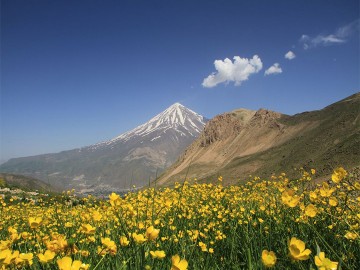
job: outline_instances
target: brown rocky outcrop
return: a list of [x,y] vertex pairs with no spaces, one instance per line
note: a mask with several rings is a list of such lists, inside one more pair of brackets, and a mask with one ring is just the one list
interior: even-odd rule
[[242,127],[241,121],[237,118],[235,113],[225,113],[215,117],[207,123],[200,137],[200,146],[205,147],[211,144],[216,141],[220,141],[225,138],[227,138],[232,135],[237,135]]

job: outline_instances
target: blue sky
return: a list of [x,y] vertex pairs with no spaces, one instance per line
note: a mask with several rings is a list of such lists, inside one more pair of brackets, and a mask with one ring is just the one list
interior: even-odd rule
[[161,1],[141,0],[116,1],[84,0],[71,1],[61,0],[1,0],[1,161],[14,157],[26,156],[77,148],[112,138],[143,123],[177,101],[208,118],[238,108],[256,109],[265,108],[288,114],[319,109],[359,91],[359,0],[250,1],[174,0]]

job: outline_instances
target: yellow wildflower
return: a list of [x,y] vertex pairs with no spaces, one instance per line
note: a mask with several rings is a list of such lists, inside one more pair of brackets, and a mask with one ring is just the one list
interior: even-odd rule
[[360,182],[356,181],[354,184],[355,189],[360,190]]
[[123,246],[128,246],[130,242],[126,236],[120,236],[120,245]]
[[325,257],[325,253],[324,252],[320,252],[318,256],[315,256],[315,263],[319,270],[336,270],[337,268],[338,263],[336,262],[334,262],[329,259]]
[[102,219],[102,215],[97,211],[95,211],[92,213],[92,217],[94,221],[100,221]]
[[145,242],[146,242],[147,239],[145,238],[143,234],[141,234],[133,233],[132,236],[135,242],[139,244],[141,244]]
[[82,262],[78,260],[74,260],[74,262],[71,257],[66,256],[61,259],[57,260],[57,264],[60,270],[80,270],[82,265]]
[[96,229],[96,228],[89,224],[82,224],[80,230],[82,233],[87,234],[94,234]]
[[262,256],[261,258],[264,265],[264,266],[269,268],[274,266],[276,263],[277,258],[274,252],[273,251],[263,250],[262,252]]
[[157,259],[162,259],[166,257],[166,255],[164,251],[157,250],[155,251],[150,251],[150,253],[152,257],[152,258]]
[[[5,250],[1,250],[0,253],[0,265],[3,264],[5,264],[5,262],[12,254],[12,251],[9,249],[3,249]],[[7,263],[6,264],[11,264],[9,263],[11,262]]]
[[38,228],[40,225],[42,221],[42,218],[40,217],[29,217],[28,221],[31,228],[34,229]]
[[7,265],[9,265],[13,263],[19,255],[19,251],[15,251],[13,252],[9,249],[4,250],[0,251],[0,263],[6,266]]
[[90,252],[87,250],[81,250],[78,252],[82,255],[80,256],[87,257],[90,255]]
[[31,253],[20,253],[16,259],[15,260],[15,264],[19,265],[20,264],[26,264],[31,266],[33,263],[33,254]]
[[160,230],[161,229],[156,229],[152,226],[151,225],[148,229],[147,227],[146,233],[146,237],[150,240],[154,240],[158,237]]
[[79,269],[80,270],[88,270],[90,266],[89,264],[82,263]]
[[21,237],[25,240],[29,238],[30,234],[27,232],[22,232],[21,235]]
[[334,183],[338,183],[344,178],[347,176],[347,172],[343,167],[339,167],[335,169],[331,177],[331,178]]
[[312,204],[310,204],[306,206],[305,211],[305,215],[311,217],[315,217],[317,213],[317,208]]
[[344,237],[350,240],[355,240],[358,236],[356,233],[348,231],[345,235]]
[[198,244],[202,251],[205,252],[207,251],[207,245],[204,243],[200,241]]
[[106,247],[106,251],[108,251],[111,255],[115,255],[117,251],[117,247],[114,241],[113,241],[109,238],[101,238],[101,243]]
[[315,191],[311,191],[310,190],[309,195],[311,201],[315,201],[317,198],[317,193]]
[[11,244],[11,241],[7,240],[0,240],[0,251],[5,250],[9,248],[10,248]]
[[113,206],[120,206],[121,202],[121,200],[120,196],[115,193],[111,193],[111,195],[109,195],[110,204]]
[[294,195],[294,190],[292,190],[288,189],[290,190],[285,190],[282,194],[282,202],[286,205],[292,208],[296,206],[299,202],[300,201],[300,197],[296,195]]
[[173,256],[172,257],[172,265],[171,270],[186,270],[188,266],[188,262],[184,259],[180,259],[179,255],[177,254]]
[[12,234],[17,234],[17,229],[13,228],[14,227],[9,227],[8,230],[9,233]]
[[19,234],[15,233],[10,235],[10,239],[13,243],[14,242],[20,239],[20,238]]
[[338,204],[338,200],[334,197],[330,197],[329,200],[329,205],[332,206],[337,206]]
[[56,254],[54,254],[56,253],[50,250],[46,250],[44,254],[39,254],[37,255],[39,259],[40,262],[43,263],[47,263],[52,261]]
[[289,245],[290,257],[294,260],[306,260],[308,259],[310,254],[311,254],[311,250],[307,249],[305,249],[305,243],[302,241],[294,237],[292,237],[289,243]]
[[330,197],[332,194],[336,189],[337,188],[330,188],[327,182],[323,182],[322,186],[319,191],[320,191],[320,195],[323,197]]
[[67,241],[64,237],[63,235],[56,235],[58,236],[53,236],[54,240],[50,241],[46,241],[45,244],[48,250],[50,250],[54,252],[64,251],[68,246],[68,242]]

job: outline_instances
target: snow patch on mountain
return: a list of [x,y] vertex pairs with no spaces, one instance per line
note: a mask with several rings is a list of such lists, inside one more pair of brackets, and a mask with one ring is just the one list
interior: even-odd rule
[[155,137],[149,141],[153,141],[157,139],[161,138],[161,136],[156,136],[158,137]]

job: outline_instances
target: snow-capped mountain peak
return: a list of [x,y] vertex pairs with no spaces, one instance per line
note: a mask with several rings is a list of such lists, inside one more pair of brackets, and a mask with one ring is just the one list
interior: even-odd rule
[[172,105],[145,123],[108,141],[104,142],[94,145],[96,149],[99,145],[111,145],[117,142],[126,142],[132,139],[137,138],[143,138],[147,140],[152,141],[161,138],[162,134],[167,132],[169,130],[173,130],[181,136],[185,136],[196,137],[202,130],[205,124],[205,120],[203,116],[189,109],[181,104],[177,102]]
[[173,127],[176,127],[180,125],[185,125],[189,124],[196,128],[199,126],[192,122],[192,119],[202,123],[204,117],[187,108],[181,104],[179,103],[175,103],[169,107],[161,113],[152,118],[152,119],[148,122],[143,125],[151,125],[155,124],[155,127],[158,127],[165,124],[165,125]]

